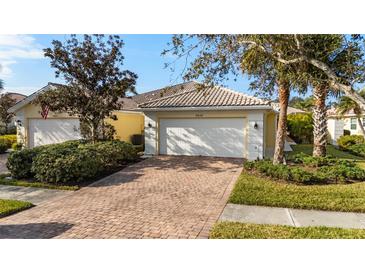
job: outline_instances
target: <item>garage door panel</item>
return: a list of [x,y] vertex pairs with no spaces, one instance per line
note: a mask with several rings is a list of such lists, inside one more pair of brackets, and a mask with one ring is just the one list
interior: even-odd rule
[[80,124],[78,119],[30,119],[29,124],[29,143],[30,147],[64,142],[70,140],[81,139],[80,128]]
[[192,155],[211,156],[234,157],[243,157],[244,153],[244,119],[238,118],[232,119],[160,119],[160,154],[177,155]]

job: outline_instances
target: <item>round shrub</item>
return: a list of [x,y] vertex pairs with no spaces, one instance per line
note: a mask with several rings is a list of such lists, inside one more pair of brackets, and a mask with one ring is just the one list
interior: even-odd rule
[[49,147],[37,155],[34,159],[33,164],[31,169],[34,174],[36,179],[43,182],[58,184],[62,183],[71,185],[79,183],[95,177],[99,173],[103,170],[102,163],[98,154],[97,156],[95,151],[91,149],[86,149],[74,147],[60,147],[57,146],[53,147]]
[[360,135],[345,135],[338,138],[337,143],[340,149],[343,150],[348,150],[349,147],[356,144],[364,144],[365,138],[364,140],[364,136]]
[[118,141],[99,142],[94,144],[75,141],[71,141],[60,144],[49,146],[35,157],[33,163],[31,170],[37,180],[44,182],[58,184],[75,184],[92,179],[104,173],[109,173],[119,168],[123,165],[137,159],[137,153],[133,146],[124,142]]
[[44,147],[39,147],[31,149],[26,149],[19,151],[14,151],[9,154],[6,165],[10,172],[12,177],[19,179],[24,178],[30,178],[34,175],[31,170],[33,159]]
[[365,144],[356,144],[352,145],[348,147],[348,151],[352,154],[363,157],[365,157]]

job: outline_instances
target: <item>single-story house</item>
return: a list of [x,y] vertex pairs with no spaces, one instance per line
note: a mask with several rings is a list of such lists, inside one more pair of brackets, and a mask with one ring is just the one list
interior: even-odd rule
[[[338,115],[335,108],[330,108],[327,112],[328,119],[327,124],[329,136],[329,142],[334,145],[337,145],[337,140],[340,136],[344,135],[344,131],[346,130],[352,135],[363,135],[362,131],[359,124],[359,120],[356,114],[352,110],[348,112],[343,115]],[[362,124],[365,128],[365,115],[360,118]]]
[[[170,155],[193,155],[247,158],[251,160],[266,157],[271,157],[273,154],[276,136],[277,112],[268,101],[251,96],[218,86],[210,87],[203,87],[196,82],[192,81],[122,99],[124,108],[114,112],[118,116],[118,121],[107,121],[115,126],[117,132],[115,137],[128,142],[131,135],[144,133],[145,139],[145,155],[151,155],[165,154]],[[45,92],[51,88],[55,88],[56,84],[50,84],[20,102],[9,110],[16,114],[19,141],[30,147],[80,138],[79,123],[78,119],[65,114],[49,113],[47,119],[42,119],[40,107],[30,103],[41,92]]]
[[217,86],[200,88],[196,82],[188,82],[170,88],[176,91],[169,95],[165,95],[157,99],[149,100],[138,105],[138,109],[145,114],[145,155],[165,154],[172,155],[191,155],[237,157],[246,158],[250,160],[272,156],[274,150],[276,131],[276,119],[277,113],[272,107],[270,102],[225,88]]

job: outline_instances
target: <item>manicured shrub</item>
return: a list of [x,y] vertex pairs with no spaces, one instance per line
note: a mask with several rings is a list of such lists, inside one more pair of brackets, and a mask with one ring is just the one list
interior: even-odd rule
[[[280,179],[292,182],[305,184],[324,183],[333,183],[355,181],[365,181],[365,170],[357,166],[355,162],[347,160],[340,160],[324,157],[315,162],[312,158],[310,162],[306,157],[315,158],[310,156],[300,157],[298,159],[305,159],[309,162],[299,162],[300,164],[307,163],[302,166],[294,166],[279,164],[274,166],[271,161],[257,161],[245,162],[244,167],[247,170],[254,170],[260,173],[275,179]],[[302,167],[307,165],[313,167],[308,171]]]
[[295,163],[303,164],[305,166],[314,167],[318,167],[336,163],[337,160],[335,158],[327,156],[325,157],[315,157],[308,155],[304,153],[300,153],[296,155],[295,155],[294,159],[293,159]]
[[294,114],[289,114],[287,117],[288,121],[288,129],[290,137],[297,143],[303,143],[308,144],[313,142],[313,121],[312,114],[310,113],[296,113]]
[[15,151],[18,151],[22,149],[23,148],[23,144],[21,143],[13,143],[11,148]]
[[364,144],[364,136],[360,135],[345,135],[338,138],[337,143],[340,149],[343,150],[348,150],[349,147],[356,144]]
[[44,182],[58,184],[75,184],[92,179],[102,174],[111,172],[116,170],[127,163],[137,159],[137,153],[133,146],[124,142],[118,141],[99,142],[95,144],[88,143],[84,143],[77,141],[72,141],[61,144],[49,146],[35,157],[32,166],[32,172],[37,180]]
[[36,175],[34,176],[38,181],[57,184],[62,183],[71,185],[79,183],[94,177],[103,170],[101,158],[96,152],[96,150],[67,146],[51,146],[44,150],[35,157],[33,163],[31,170]]
[[6,145],[7,149],[11,148],[13,144],[17,142],[17,138],[16,135],[3,135],[1,136],[0,137],[0,144],[2,144]]
[[41,151],[46,147],[44,146],[40,146],[42,147],[38,147],[31,149],[24,149],[20,151],[14,151],[9,154],[7,161],[7,168],[8,168],[10,172],[12,177],[19,179],[24,178],[30,178],[34,176],[34,175],[31,170],[32,165],[34,157]]
[[293,167],[281,164],[273,165],[271,161],[261,160],[262,161],[257,161],[245,162],[244,168],[248,170],[256,170],[261,173],[272,178],[279,179],[301,183],[306,183],[306,184],[310,183],[315,180],[312,174],[308,172],[297,167]]

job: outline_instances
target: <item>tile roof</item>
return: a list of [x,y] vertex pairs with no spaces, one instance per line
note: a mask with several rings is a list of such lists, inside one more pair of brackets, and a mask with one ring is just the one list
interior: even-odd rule
[[[289,114],[304,113],[309,113],[309,112],[301,110],[301,109],[296,108],[288,106],[287,111],[288,116]],[[280,111],[280,107],[279,103],[272,103],[273,108],[278,111]]]
[[225,88],[218,86],[204,86],[196,82],[188,82],[172,87],[173,91],[169,91],[169,88],[165,89],[170,94],[175,92],[175,94],[168,96],[164,96],[161,98],[139,103],[138,107],[142,109],[147,108],[165,108],[188,107],[234,107],[257,106],[270,106],[270,102]]
[[182,83],[175,85],[166,87],[148,92],[136,95],[132,97],[131,97],[137,104],[141,104],[150,101],[158,99],[160,99],[163,97],[169,96],[192,90],[194,90],[196,85],[197,85],[197,82],[193,81],[189,81],[191,82]]

